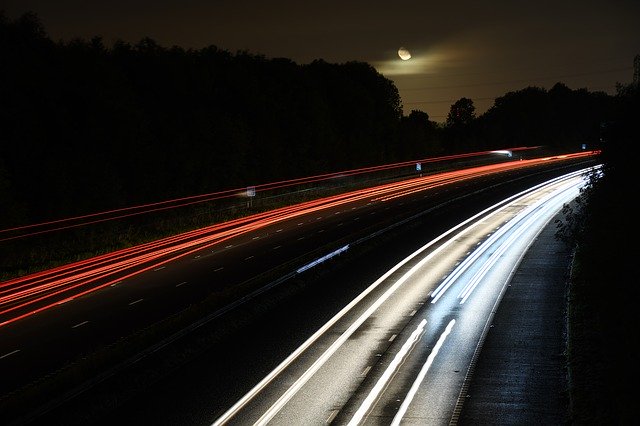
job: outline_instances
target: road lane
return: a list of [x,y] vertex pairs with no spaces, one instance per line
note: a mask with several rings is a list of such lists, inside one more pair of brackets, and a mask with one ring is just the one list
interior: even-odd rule
[[[490,209],[426,245],[405,262],[396,266],[326,325],[214,424],[289,424],[293,421],[312,425],[329,418],[337,424],[390,424],[401,408],[404,420],[418,424],[448,424],[457,404],[464,380],[505,286],[531,241],[564,204],[575,197],[584,181],[579,173],[569,178],[546,185],[513,200],[508,204]],[[409,270],[399,274],[411,261],[415,263]],[[475,260],[475,264],[467,265],[466,258]],[[474,293],[467,292],[471,284]]]

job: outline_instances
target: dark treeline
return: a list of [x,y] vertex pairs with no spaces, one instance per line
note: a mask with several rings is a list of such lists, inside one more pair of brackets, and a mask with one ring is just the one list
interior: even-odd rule
[[213,46],[197,50],[160,46],[149,38],[134,44],[118,41],[108,48],[100,38],[53,42],[33,12],[11,21],[0,11],[0,200],[0,229],[15,225],[272,181],[457,152],[528,145],[545,145],[554,150],[577,150],[582,143],[594,144],[600,139],[601,126],[614,112],[615,96],[570,89],[559,83],[550,90],[532,87],[500,97],[489,111],[477,118],[472,100],[463,98],[453,105],[446,123],[434,123],[425,112],[413,110],[405,116],[396,86],[365,62],[333,64],[320,60],[302,66],[283,58],[270,59],[245,52],[231,53]]

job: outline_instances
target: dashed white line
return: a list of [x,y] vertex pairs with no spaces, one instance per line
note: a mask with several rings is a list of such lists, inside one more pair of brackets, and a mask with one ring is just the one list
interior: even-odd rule
[[161,266],[159,267],[154,269],[154,271],[159,271],[165,268],[167,266]]
[[297,240],[299,241],[305,238],[303,235],[301,238],[300,236]]
[[231,244],[224,247],[227,249],[234,247],[233,246],[233,244]]
[[88,323],[90,321],[84,321],[82,322],[77,324],[71,327],[73,328],[77,328],[82,326]]
[[413,310],[409,315],[410,316],[414,316],[417,312],[417,310]]
[[261,238],[258,236],[254,237],[251,239],[255,240]]
[[15,350],[11,352],[5,354],[1,356],[0,355],[0,359],[2,359],[8,357],[17,353],[21,351],[18,349],[16,350]]
[[317,232],[320,233],[324,232],[324,229],[322,229]]
[[283,230],[284,229],[279,229],[274,232],[282,232]]
[[214,272],[218,272],[224,269],[224,267],[220,267],[216,269],[215,268]]
[[397,336],[397,334],[393,334],[389,339],[388,341],[391,342],[393,342]]
[[196,259],[197,259],[201,257],[201,255],[197,255],[193,258]]
[[139,299],[135,301],[129,303],[129,306],[136,304],[143,301],[142,297],[141,299]]
[[111,284],[111,285],[109,286],[114,287],[122,283],[122,281],[118,281],[116,282]]
[[304,222],[300,222],[302,223],[299,223],[296,225],[300,226],[304,224]]
[[343,226],[344,223],[342,222],[336,225],[339,227],[340,226]]
[[176,287],[179,287],[188,283],[185,281],[183,282],[182,282],[176,285]]
[[372,366],[368,366],[362,371],[361,376],[362,377],[366,376],[370,370],[371,370]]
[[282,247],[283,246],[280,245],[273,247],[273,250],[276,250]]
[[249,256],[244,259],[245,261],[248,260],[252,259],[254,256],[252,255],[250,256]]

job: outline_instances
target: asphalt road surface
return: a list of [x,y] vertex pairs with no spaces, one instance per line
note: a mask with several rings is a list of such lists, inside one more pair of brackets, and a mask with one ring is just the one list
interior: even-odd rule
[[[10,395],[26,383],[37,383],[69,362],[76,364],[81,362],[68,354],[90,353],[128,335],[127,324],[136,324],[136,329],[148,328],[167,315],[167,311],[182,312],[214,292],[224,293],[226,289],[252,283],[273,265],[286,265],[267,277],[272,278],[305,265],[317,253],[335,252],[351,241],[362,241],[356,250],[346,250],[321,265],[298,274],[231,310],[211,317],[185,335],[180,335],[149,353],[96,380],[93,376],[80,379],[91,386],[74,398],[63,392],[55,403],[44,407],[38,405],[21,414],[24,421],[45,424],[153,423],[160,424],[211,424],[308,338],[311,330],[317,330],[365,288],[425,241],[429,241],[472,212],[478,211],[508,194],[558,174],[577,169],[585,164],[573,164],[558,170],[537,171],[507,184],[495,177],[451,186],[398,198],[382,207],[366,202],[343,206],[268,226],[228,241],[226,245],[200,252],[101,291],[99,297],[92,295],[20,321],[4,329],[0,362],[3,376],[3,392]],[[443,320],[427,320],[426,335],[439,336],[446,327]],[[338,406],[323,418],[338,421],[344,411]],[[361,374],[373,363],[360,368],[348,368]],[[363,377],[371,377],[375,370],[372,366]],[[433,348],[438,340],[427,343],[426,348]],[[407,315],[418,309],[390,315]],[[305,406],[314,396],[299,403]],[[475,192],[473,197],[462,195]]]

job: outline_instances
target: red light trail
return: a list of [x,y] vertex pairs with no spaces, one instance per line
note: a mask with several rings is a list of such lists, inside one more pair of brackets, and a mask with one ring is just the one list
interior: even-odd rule
[[[418,177],[301,203],[221,223],[80,261],[10,280],[0,283],[0,327],[81,296],[85,295],[205,249],[215,246],[228,239],[260,229],[273,224],[318,211],[360,201],[381,202],[437,187],[482,176],[554,162],[559,162],[600,154],[596,151],[586,151],[561,156],[506,162]],[[313,177],[305,182],[312,182],[321,177]]]
[[[66,218],[19,226],[0,230],[0,236],[4,234],[9,236],[0,237],[0,242],[19,239],[68,229],[151,213],[215,201],[222,199],[235,197],[245,192],[246,188],[233,189],[157,202]],[[495,151],[483,151],[478,152],[450,155],[402,162],[378,166],[374,166],[318,175],[268,183],[254,186],[256,192],[262,192],[270,190],[285,188],[297,185],[317,183],[332,179],[401,168],[413,165],[417,163],[431,163],[485,156],[495,154]],[[509,151],[519,151],[532,150],[539,147],[518,147],[509,149]]]

